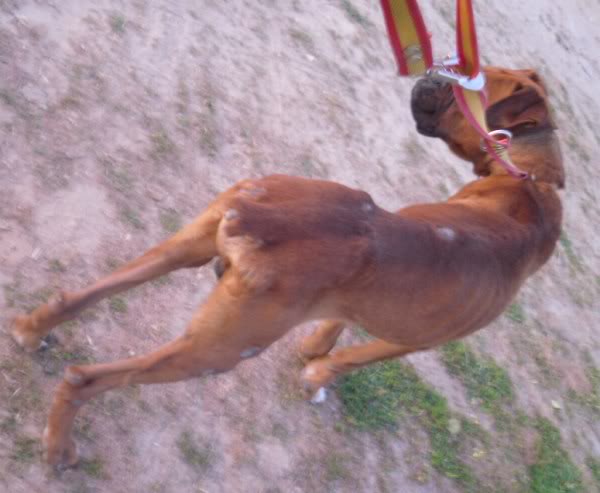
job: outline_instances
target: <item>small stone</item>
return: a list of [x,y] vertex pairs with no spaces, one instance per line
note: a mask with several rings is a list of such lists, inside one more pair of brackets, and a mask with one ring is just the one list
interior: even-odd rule
[[448,422],[448,431],[453,435],[455,435],[459,433],[461,429],[461,424],[459,420],[455,418],[450,418]]
[[479,459],[485,456],[486,454],[485,450],[478,448],[476,449],[475,449],[472,455],[473,458],[478,459]]
[[555,400],[551,400],[551,404],[553,408],[557,410],[561,410],[562,408],[561,404],[557,401]]

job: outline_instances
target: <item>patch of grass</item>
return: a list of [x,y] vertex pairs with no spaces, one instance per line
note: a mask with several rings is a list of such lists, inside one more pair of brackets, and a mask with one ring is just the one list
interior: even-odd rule
[[158,287],[167,285],[172,281],[172,277],[171,274],[166,274],[150,281],[150,284]]
[[79,348],[74,348],[70,351],[64,350],[52,350],[51,353],[57,360],[67,362],[91,363],[92,359],[83,349]]
[[167,209],[167,210],[160,212],[160,222],[164,230],[169,233],[174,233],[181,229],[182,224],[181,219],[177,211],[173,209]]
[[581,473],[578,468],[574,465],[566,451],[562,447],[560,431],[545,418],[538,418],[535,423],[535,427],[539,435],[536,453],[536,462],[529,467],[531,482],[529,488],[530,493],[574,493],[583,492],[583,486]]
[[301,31],[297,29],[291,29],[288,31],[291,38],[299,44],[305,49],[310,52],[315,52],[315,45],[313,40],[310,35],[305,32]]
[[183,460],[189,465],[198,470],[205,471],[210,465],[212,461],[212,452],[210,448],[206,446],[199,447],[192,439],[189,432],[182,432],[179,437],[176,443]]
[[404,147],[408,155],[409,159],[413,160],[417,160],[422,158],[422,157],[426,152],[424,148],[418,139],[418,138],[412,135],[404,140]]
[[139,230],[145,230],[145,226],[143,222],[138,213],[129,207],[124,207],[120,212],[120,216],[123,221],[124,222]]
[[123,298],[118,296],[114,296],[110,298],[109,304],[110,310],[115,313],[122,314],[126,313],[128,310],[128,306],[126,300]]
[[77,108],[81,106],[81,102],[79,98],[72,94],[70,94],[64,97],[63,97],[59,103],[60,108],[66,109],[71,108]]
[[351,471],[347,464],[348,460],[346,456],[334,453],[327,456],[325,460],[325,472],[326,480],[329,481],[346,480],[352,477]]
[[513,386],[508,373],[490,358],[482,358],[478,356],[462,341],[455,341],[447,344],[441,348],[442,359],[449,372],[462,380],[470,396],[480,400],[484,409],[498,419],[505,417],[504,406],[514,400]]
[[174,153],[176,148],[174,143],[163,128],[150,136],[152,147],[151,155],[156,159],[163,158],[170,155]]
[[590,456],[586,458],[586,464],[590,471],[597,485],[600,487],[600,460],[597,459],[593,457]]
[[560,244],[564,250],[570,265],[572,269],[578,272],[582,272],[583,270],[582,264],[580,258],[575,252],[571,241],[567,235],[565,231],[562,231],[559,240]]
[[54,289],[49,287],[44,287],[36,290],[31,294],[31,302],[38,304],[46,303],[50,298],[54,292]]
[[519,324],[523,324],[526,320],[525,312],[521,304],[515,302],[508,307],[505,313],[506,316],[512,321]]
[[113,32],[117,34],[122,34],[125,32],[126,24],[126,19],[122,14],[112,13],[109,19],[109,24]]
[[41,304],[47,302],[54,292],[54,289],[47,286],[37,289],[32,292],[26,292],[22,290],[20,281],[16,281],[11,284],[4,285],[3,289],[6,305],[11,308],[17,307],[29,312],[36,308]]
[[451,420],[452,416],[445,398],[421,380],[412,367],[393,360],[374,365],[343,377],[338,388],[338,394],[344,406],[344,411],[349,422],[360,429],[373,429],[391,427],[397,422],[401,411],[417,419],[429,436],[431,449],[430,460],[433,467],[445,476],[454,480],[467,491],[478,491],[478,481],[469,467],[459,456],[460,446],[464,437],[464,432],[451,433]]
[[11,455],[11,459],[15,461],[25,463],[29,463],[33,461],[36,455],[35,446],[37,444],[37,440],[25,437],[17,437],[13,444],[13,449]]
[[568,147],[576,153],[579,159],[585,162],[591,162],[591,157],[584,147],[583,147],[579,141],[573,134],[567,136],[566,141]]
[[290,437],[290,433],[284,424],[275,422],[272,426],[272,435],[278,438],[283,441]]
[[90,460],[81,460],[79,463],[79,467],[84,473],[93,478],[99,479],[107,477],[104,469],[104,464],[102,460],[98,458],[95,458]]
[[11,414],[5,418],[1,423],[0,421],[0,431],[4,432],[5,433],[14,433],[17,429],[18,422],[17,417],[15,414]]
[[372,25],[370,21],[348,0],[342,0],[341,3],[343,9],[345,13],[350,20],[363,27],[371,27]]
[[0,90],[0,101],[4,102],[6,105],[15,107],[17,106],[17,102],[15,97],[7,91],[5,90]]
[[588,409],[595,414],[600,414],[600,369],[596,368],[590,354],[588,353],[584,353],[584,357],[586,364],[585,372],[591,387],[591,391],[587,392],[577,392],[571,389],[568,394],[569,398],[578,404]]
[[134,181],[126,170],[122,169],[112,168],[106,171],[111,184],[115,189],[121,192],[130,193],[134,185]]
[[49,270],[54,273],[62,273],[66,272],[66,267],[57,259],[53,259],[49,261]]
[[537,366],[542,380],[545,386],[550,387],[554,387],[561,381],[560,376],[550,365],[543,353],[538,348],[533,355],[533,359]]
[[26,299],[26,296],[21,292],[20,287],[18,283],[12,283],[14,284],[3,285],[3,291],[4,297],[7,307],[12,308],[19,306],[19,308]]

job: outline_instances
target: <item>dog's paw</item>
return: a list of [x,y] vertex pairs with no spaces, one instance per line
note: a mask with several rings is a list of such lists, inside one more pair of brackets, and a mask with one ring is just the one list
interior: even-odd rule
[[78,461],[78,457],[76,444],[70,437],[60,438],[57,433],[53,433],[47,426],[43,432],[42,443],[44,451],[44,457],[47,463],[59,471],[75,466]]
[[38,336],[32,333],[30,326],[31,322],[29,316],[17,316],[12,322],[10,330],[11,336],[19,346],[28,352],[34,352],[45,347],[46,343]]
[[316,403],[325,401],[326,396],[325,387],[329,385],[335,378],[335,374],[332,370],[328,358],[318,358],[307,364],[301,373],[301,379],[307,398]]

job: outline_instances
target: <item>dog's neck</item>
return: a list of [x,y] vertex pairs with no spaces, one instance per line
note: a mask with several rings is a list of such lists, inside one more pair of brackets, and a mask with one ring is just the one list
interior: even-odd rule
[[[552,128],[539,131],[522,134],[514,137],[509,152],[511,159],[518,168],[528,173],[534,181],[553,185],[558,188],[564,188],[565,178],[562,156],[558,140]],[[472,162],[477,174],[488,176],[493,175],[506,175],[507,171],[486,152]]]

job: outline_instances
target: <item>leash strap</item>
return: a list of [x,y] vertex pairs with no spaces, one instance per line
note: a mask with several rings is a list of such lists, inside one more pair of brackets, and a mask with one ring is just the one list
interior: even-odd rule
[[456,19],[457,17],[457,44],[460,72],[470,78],[476,77],[480,73],[479,54],[472,5],[470,0],[457,0]]
[[427,31],[416,0],[381,0],[388,34],[397,63],[400,75],[404,76],[413,75],[420,75],[426,72],[433,64],[432,50],[429,33]]
[[487,125],[485,114],[487,103],[484,74],[480,71],[479,54],[472,4],[471,0],[457,0],[456,8],[457,42],[457,57],[447,59],[438,64],[433,62],[431,42],[416,0],[381,0],[386,25],[391,45],[397,61],[400,75],[421,75],[427,72],[435,76],[451,82],[457,104],[469,122],[482,138],[482,147],[513,177],[521,179],[528,177],[527,173],[518,169],[510,159],[508,151],[512,134],[506,130],[490,131]]

